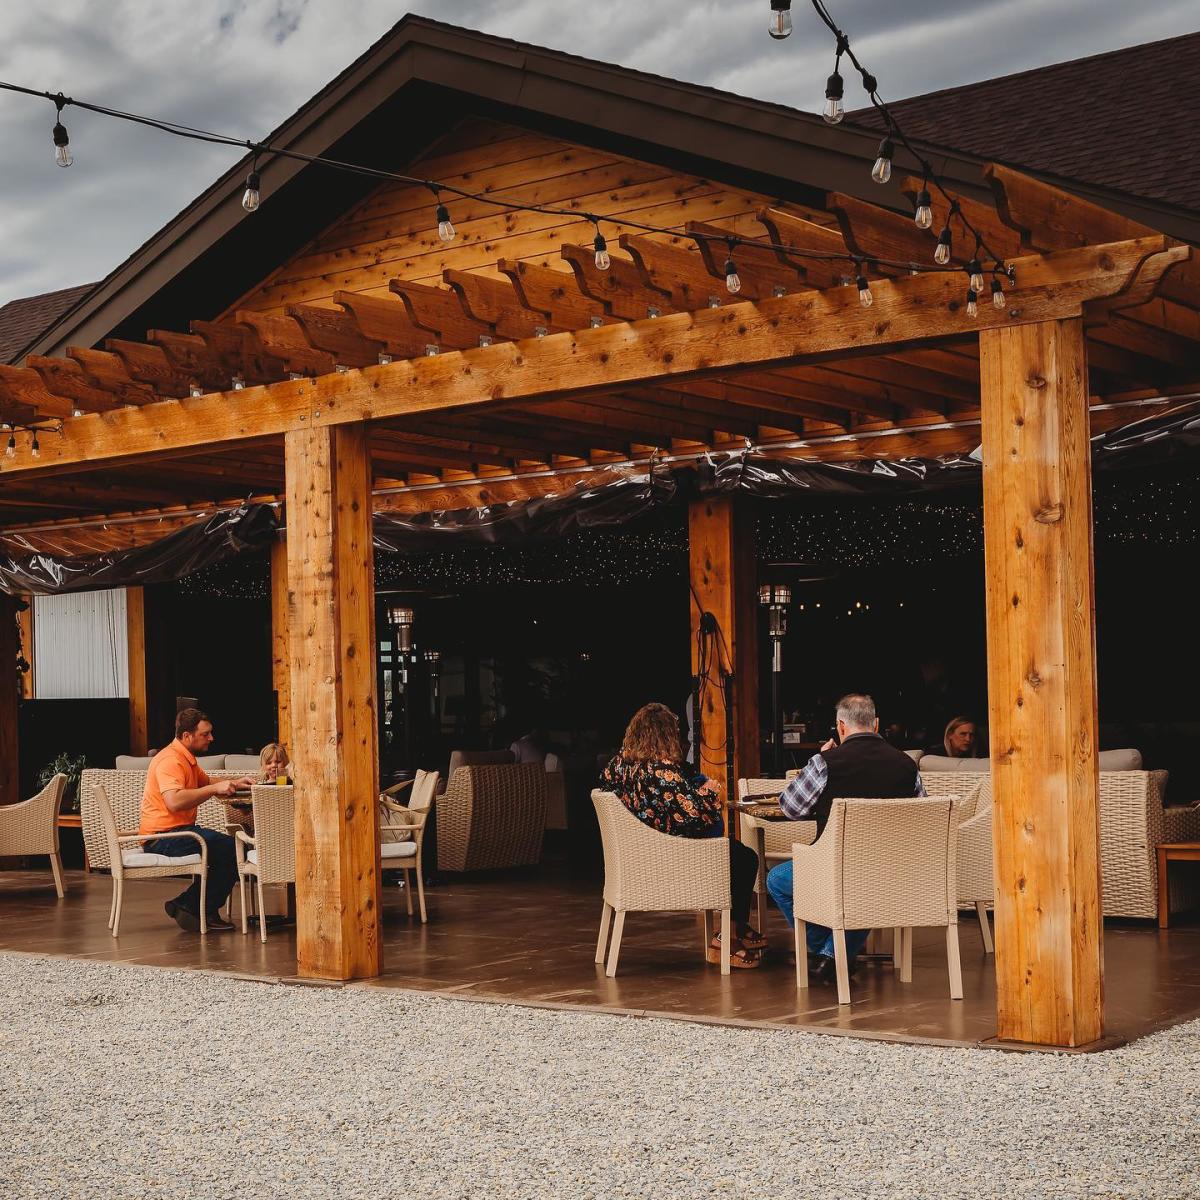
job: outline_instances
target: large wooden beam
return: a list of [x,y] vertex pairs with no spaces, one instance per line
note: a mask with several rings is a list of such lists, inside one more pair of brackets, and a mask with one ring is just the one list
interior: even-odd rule
[[[707,675],[701,682],[702,703],[696,716],[699,726],[701,770],[720,784],[727,798],[735,792],[737,778],[757,776],[759,768],[758,655],[754,533],[750,511],[743,499],[725,496],[692,501],[689,510],[689,537],[692,668],[694,677],[700,670],[699,651],[703,623],[713,626],[704,639],[710,648]],[[726,698],[721,685],[721,667],[732,672],[732,755],[730,751]]]
[[381,973],[379,842],[377,821],[378,769],[375,705],[375,649],[369,441],[367,428],[361,424],[332,428],[304,428],[285,436],[290,685],[298,706],[293,715],[293,757],[296,769],[297,958],[300,975],[332,979],[372,977]]
[[135,586],[126,589],[129,707],[130,755],[141,756],[148,753],[148,712],[145,601],[144,588]]
[[0,592],[0,805],[14,803],[21,799],[19,792],[19,747],[18,726],[20,687],[16,666],[18,639],[17,598]]
[[1063,1047],[1087,1044],[1102,1036],[1102,928],[1099,892],[1097,722],[1090,458],[1086,357],[1082,320],[1072,319],[985,333],[980,339],[990,724],[994,802],[998,1035],[1001,1039]]
[[34,650],[34,610],[31,596],[21,596],[19,602],[17,615],[21,652],[28,666],[27,670],[22,673],[21,682],[21,695],[23,699],[34,699],[36,692],[36,664]]
[[277,700],[277,739],[290,749],[292,744],[291,727],[291,690],[288,616],[289,608],[288,560],[286,534],[282,532],[271,542],[270,553],[272,655],[272,680]]
[[[327,375],[89,415],[66,422],[62,434],[42,438],[40,460],[24,452],[4,461],[1,476],[49,474],[86,463],[135,461],[147,455],[239,442],[314,425],[337,425],[382,418],[501,407],[534,400],[583,395],[662,379],[714,376],[749,367],[773,367],[928,344],[940,338],[1080,314],[1087,302],[1116,295],[1190,257],[1190,247],[1169,245],[1163,236],[1087,247],[1016,261],[1018,284],[1005,310],[981,303],[977,318],[966,315],[962,274],[957,271],[873,281],[874,307],[862,308],[854,287],[841,287],[568,332]],[[182,343],[187,355],[196,356],[195,339],[175,334],[162,344]]]

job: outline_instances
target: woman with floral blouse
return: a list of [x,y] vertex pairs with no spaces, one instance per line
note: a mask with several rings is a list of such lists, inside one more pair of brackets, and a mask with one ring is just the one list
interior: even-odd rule
[[[671,835],[695,838],[724,836],[723,808],[716,783],[697,773],[683,760],[677,717],[666,705],[652,702],[639,710],[630,721],[620,753],[609,762],[601,776],[602,785],[615,793],[632,813],[652,828]],[[737,936],[731,947],[730,965],[736,968],[757,968],[761,963],[765,938],[748,924],[758,866],[756,853],[743,843],[729,839],[732,915]],[[707,948],[708,962],[720,961],[720,933]]]

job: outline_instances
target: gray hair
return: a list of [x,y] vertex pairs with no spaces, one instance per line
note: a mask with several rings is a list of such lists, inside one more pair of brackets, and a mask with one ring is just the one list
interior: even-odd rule
[[871,730],[877,718],[874,701],[869,695],[852,693],[844,696],[837,702],[836,713],[837,719],[845,724],[848,729],[856,731]]

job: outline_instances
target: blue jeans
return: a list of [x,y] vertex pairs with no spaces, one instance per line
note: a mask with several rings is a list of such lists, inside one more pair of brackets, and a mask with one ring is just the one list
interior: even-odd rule
[[[189,831],[200,835],[207,845],[207,877],[206,898],[207,916],[214,916],[225,904],[237,879],[235,843],[231,836],[210,828],[189,824],[171,832]],[[197,853],[200,849],[193,838],[171,837],[160,837],[147,842],[144,847],[146,852],[173,857],[182,857]],[[174,902],[198,917],[200,904],[200,881],[197,875],[186,890],[176,898]]]
[[[785,861],[772,868],[767,876],[767,890],[790,926],[794,926],[793,903],[793,861]],[[806,927],[806,940],[809,953],[834,958],[832,930],[824,926],[808,923]],[[867,940],[870,930],[846,930],[845,934],[848,962],[853,962]]]

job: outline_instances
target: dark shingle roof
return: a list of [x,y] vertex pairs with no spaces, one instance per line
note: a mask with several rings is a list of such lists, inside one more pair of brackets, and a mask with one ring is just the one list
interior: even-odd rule
[[[918,96],[890,105],[906,134],[914,139],[1195,211],[1200,209],[1200,156],[1193,146],[1200,119],[1200,32]],[[847,116],[860,125],[883,127],[877,113],[867,109]]]
[[39,295],[15,300],[0,307],[0,361],[9,365],[36,338],[96,286],[90,283]]

